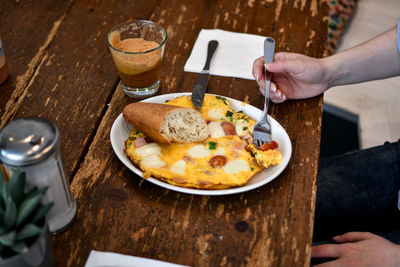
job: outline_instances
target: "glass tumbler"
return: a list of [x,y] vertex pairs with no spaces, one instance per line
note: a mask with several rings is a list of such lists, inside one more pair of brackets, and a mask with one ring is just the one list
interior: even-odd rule
[[137,20],[120,23],[111,29],[107,36],[107,42],[120,78],[124,92],[128,96],[135,98],[143,98],[154,95],[158,91],[160,84],[160,78],[161,68],[165,45],[167,38],[167,33],[165,28],[155,22],[143,20]]

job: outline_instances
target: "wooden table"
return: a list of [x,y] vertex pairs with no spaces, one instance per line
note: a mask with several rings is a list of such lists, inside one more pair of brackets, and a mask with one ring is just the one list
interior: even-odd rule
[[[0,35],[5,48],[11,74],[7,82],[0,86],[0,128],[15,118],[33,116],[49,118],[57,124],[63,137],[63,157],[66,174],[71,183],[72,192],[78,203],[78,209],[75,221],[69,229],[53,238],[57,266],[83,266],[92,249],[116,252],[194,266],[309,266],[310,258],[321,125],[322,97],[299,101],[289,101],[279,105],[272,105],[270,113],[287,131],[292,141],[293,153],[289,165],[278,178],[261,188],[240,194],[225,196],[196,196],[169,191],[145,181],[126,168],[118,159],[111,148],[109,135],[111,126],[126,104],[133,101],[122,93],[115,67],[105,41],[106,35],[112,26],[126,20],[140,18],[159,22],[167,28],[169,37],[166,47],[160,94],[191,91],[197,75],[183,72],[183,68],[201,28],[214,28],[275,37],[278,51],[293,51],[321,58],[325,52],[328,8],[325,1],[268,1],[248,0],[238,1],[224,0],[212,1],[192,0],[170,1],[166,0],[90,1],[56,0],[51,1],[2,1],[0,12]],[[263,100],[254,81],[225,77],[211,76],[208,92],[232,97],[262,108]]]

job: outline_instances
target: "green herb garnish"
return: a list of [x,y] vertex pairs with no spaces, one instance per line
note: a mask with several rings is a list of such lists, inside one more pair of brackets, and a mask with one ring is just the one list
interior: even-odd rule
[[208,142],[209,146],[209,150],[215,150],[216,148],[216,143],[214,142]]
[[225,101],[227,101],[226,98],[220,96],[216,96],[217,99],[222,100],[225,105],[227,105],[229,104]]
[[228,110],[225,115],[227,117],[228,117],[231,122],[233,122],[233,118],[232,115],[233,117],[233,112],[229,110]]
[[229,110],[227,111],[225,116],[228,117],[232,117],[233,113],[233,112]]

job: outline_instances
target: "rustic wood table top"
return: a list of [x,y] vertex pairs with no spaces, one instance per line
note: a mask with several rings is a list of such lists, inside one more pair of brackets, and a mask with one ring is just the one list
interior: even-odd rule
[[[184,72],[183,68],[201,29],[218,29],[275,37],[277,51],[299,52],[314,57],[324,57],[327,31],[328,8],[326,1],[308,0],[297,1],[221,0],[214,1],[190,0],[171,1],[167,0],[125,1],[92,0],[14,1],[2,1],[0,12],[0,36],[3,42],[11,74],[8,80],[0,86],[0,128],[13,119],[30,116],[47,118],[58,124],[63,140],[62,151],[65,170],[78,206],[75,222],[65,231],[52,237],[57,266],[83,266],[91,250],[110,251],[194,266],[309,266],[310,260],[322,113],[322,96],[300,101],[290,101],[277,105],[271,104],[270,113],[286,130],[291,139],[293,151],[289,164],[280,176],[266,185],[245,193],[223,196],[201,196],[174,192],[145,181],[125,167],[114,153],[110,143],[111,126],[126,104],[135,101],[123,94],[114,64],[105,41],[107,32],[115,25],[126,20],[141,18],[155,21],[165,26],[168,34],[159,94],[191,91],[198,75]],[[207,92],[228,96],[251,104],[262,109],[263,101],[255,81],[211,75]]]

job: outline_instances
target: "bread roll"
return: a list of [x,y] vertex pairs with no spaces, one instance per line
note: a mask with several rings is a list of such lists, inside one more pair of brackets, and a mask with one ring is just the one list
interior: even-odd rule
[[123,116],[127,122],[133,125],[137,129],[156,142],[162,144],[169,144],[173,142],[181,143],[200,142],[205,140],[209,135],[207,124],[199,112],[193,109],[157,103],[135,102],[126,106],[123,111]]

